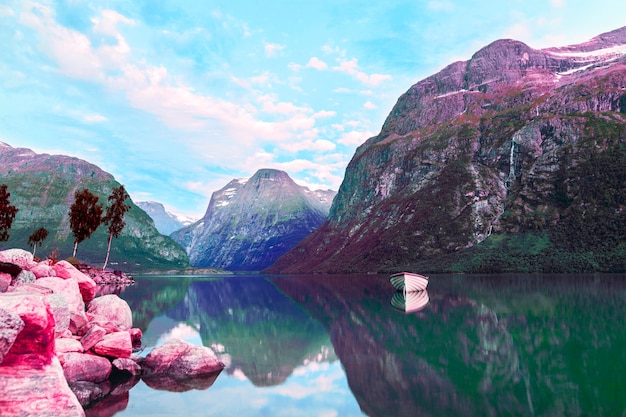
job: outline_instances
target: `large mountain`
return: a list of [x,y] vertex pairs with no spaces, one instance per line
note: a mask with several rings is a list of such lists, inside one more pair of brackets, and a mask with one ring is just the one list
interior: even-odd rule
[[285,253],[324,222],[335,191],[311,191],[307,188],[298,185],[283,171],[268,169],[261,169],[248,179],[234,179],[219,191],[214,192],[204,217],[199,221],[172,234],[171,237],[185,248],[189,256],[190,264],[195,267],[209,267],[220,268],[232,271],[257,271],[269,266],[279,257]]
[[583,44],[537,50],[515,40],[498,40],[475,53],[468,61],[457,62],[412,86],[396,103],[378,135],[368,140],[355,151],[326,223],[279,260],[267,272],[384,272],[413,268],[424,271],[560,271],[625,271],[626,263],[626,27],[598,36]]
[[175,231],[180,229],[193,223],[193,221],[186,218],[182,218],[172,213],[168,212],[162,204],[154,201],[146,201],[142,202],[136,202],[136,205],[146,212],[153,220],[158,231],[165,235],[169,235]]
[[[37,250],[37,256],[47,257],[54,249],[62,259],[72,255],[74,237],[69,226],[69,207],[74,201],[75,190],[86,188],[99,197],[105,208],[112,188],[120,185],[113,176],[94,165],[80,159],[61,155],[38,154],[27,148],[14,148],[0,141],[0,184],[7,184],[11,203],[19,210],[13,223],[8,241],[0,243],[1,247],[15,247],[29,249],[28,236],[39,227],[45,227],[50,233]],[[127,271],[162,269],[180,269],[188,266],[188,257],[176,242],[158,232],[151,218],[130,201],[131,208],[125,216],[126,225],[119,238],[114,239],[112,245],[109,266]],[[97,265],[105,261],[108,238],[106,227],[101,225],[91,237],[78,245],[77,258],[81,261]]]

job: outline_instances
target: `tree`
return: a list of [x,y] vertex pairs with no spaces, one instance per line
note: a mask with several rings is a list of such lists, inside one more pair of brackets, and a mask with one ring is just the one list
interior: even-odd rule
[[8,231],[11,227],[13,221],[18,211],[16,207],[10,204],[10,200],[9,199],[11,194],[7,190],[7,185],[3,184],[0,187],[0,241],[7,241],[9,237]]
[[37,245],[38,244],[47,238],[48,234],[48,230],[43,227],[40,227],[40,228],[34,231],[29,237],[28,244],[33,246],[33,256],[35,256],[36,249]]
[[107,198],[110,204],[107,209],[105,217],[103,219],[103,223],[108,226],[109,237],[106,257],[103,268],[104,270],[108,262],[112,240],[113,236],[117,238],[125,226],[124,217],[126,212],[132,207],[124,202],[125,200],[130,198],[123,185],[112,188],[112,194]]
[[92,235],[102,222],[102,217],[103,209],[102,205],[98,203],[99,198],[93,194],[87,189],[83,189],[75,191],[75,200],[71,207],[69,212],[70,220],[70,227],[75,237],[73,255],[75,257],[78,244]]

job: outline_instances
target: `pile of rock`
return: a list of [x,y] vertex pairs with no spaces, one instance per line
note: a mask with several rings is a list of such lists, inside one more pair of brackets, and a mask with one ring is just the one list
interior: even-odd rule
[[[84,416],[83,406],[108,395],[128,397],[128,391],[138,380],[139,376],[163,382],[166,388],[177,381],[190,380],[200,376],[203,381],[213,381],[224,367],[210,348],[174,341],[155,349],[145,358],[133,353],[133,348],[141,345],[142,330],[132,327],[132,313],[127,303],[116,295],[110,294],[95,298],[96,282],[66,261],[53,263],[49,261],[35,262],[31,254],[22,250],[12,249],[0,252],[0,409],[3,416],[51,415],[60,416]],[[114,387],[112,380],[125,382]]]

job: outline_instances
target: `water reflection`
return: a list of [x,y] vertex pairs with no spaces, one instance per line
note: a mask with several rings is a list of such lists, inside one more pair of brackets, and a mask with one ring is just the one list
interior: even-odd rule
[[429,298],[427,290],[421,291],[410,291],[412,292],[396,291],[393,295],[391,301],[392,306],[401,311],[408,313],[415,313],[425,308],[429,301]]
[[[626,382],[626,333],[624,328],[626,277],[577,275],[557,276],[478,276],[448,275],[431,277],[429,288],[416,303],[400,297],[390,304],[394,292],[386,276],[336,276],[232,277],[207,280],[139,280],[120,295],[129,302],[148,345],[158,344],[173,336],[215,348],[228,367],[202,396],[191,390],[174,408],[162,393],[157,396],[141,383],[133,389],[127,412],[131,415],[147,415],[158,410],[161,415],[281,415],[402,416],[427,415],[464,416],[503,415],[623,415],[626,405],[622,392]],[[396,314],[398,306],[412,314]]]

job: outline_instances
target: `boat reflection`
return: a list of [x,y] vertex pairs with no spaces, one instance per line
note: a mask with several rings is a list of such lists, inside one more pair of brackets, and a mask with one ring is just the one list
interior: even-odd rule
[[413,291],[409,292],[399,291],[395,292],[391,300],[391,305],[398,310],[408,313],[413,313],[424,309],[429,302],[429,296],[427,290],[421,291]]

